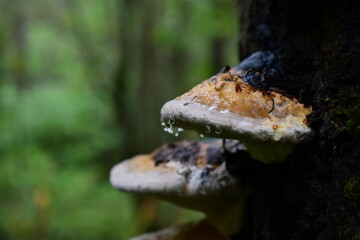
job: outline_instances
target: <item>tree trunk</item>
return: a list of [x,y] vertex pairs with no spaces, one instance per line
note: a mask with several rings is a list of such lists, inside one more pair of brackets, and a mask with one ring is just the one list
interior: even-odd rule
[[13,75],[17,86],[21,89],[31,86],[30,81],[28,74],[26,58],[27,58],[27,49],[28,45],[27,40],[27,28],[28,20],[26,15],[24,11],[16,4],[12,3],[10,5],[14,12],[15,12],[11,28],[12,30],[12,38],[15,45],[15,57],[14,66],[12,70]]
[[[293,1],[269,0],[239,0],[240,28],[240,38],[239,45],[240,59],[245,61],[240,67],[250,74],[246,77],[249,83],[265,90],[275,87],[288,94],[293,95],[305,104],[312,106],[314,112],[308,120],[315,133],[314,138],[308,143],[298,146],[285,162],[273,165],[258,165],[254,171],[254,179],[251,183],[254,190],[247,207],[249,211],[247,223],[243,232],[232,237],[238,240],[242,235],[246,239],[317,239],[321,240],[342,239],[360,239],[360,106],[360,1],[353,0],[335,1],[321,1],[297,0]],[[251,59],[244,59],[258,51],[263,51]]]
[[[135,26],[136,21],[135,20],[136,5],[134,1],[128,0],[124,0],[119,19],[120,25],[119,43],[120,55],[121,57],[115,77],[114,94],[114,98],[119,126],[125,126],[124,130],[124,138],[127,140],[123,142],[124,156],[131,156],[136,150],[135,139],[130,136],[137,133],[134,118],[134,112],[129,106],[135,107],[138,103],[133,97],[128,95],[133,89],[130,81],[126,81],[129,77],[129,68],[134,65],[135,65],[137,60],[134,51],[134,40],[130,38],[135,34],[136,27]],[[130,27],[126,25],[130,23]]]

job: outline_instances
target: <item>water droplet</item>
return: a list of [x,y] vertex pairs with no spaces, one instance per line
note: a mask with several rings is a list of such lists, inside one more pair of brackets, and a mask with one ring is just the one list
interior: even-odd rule
[[174,131],[173,126],[169,120],[169,119],[165,121],[167,122],[162,122],[161,124],[163,127],[164,131],[169,133],[172,134],[173,134]]
[[228,113],[230,111],[228,110],[224,110],[220,111],[220,113]]
[[221,134],[222,130],[218,127],[215,128],[215,133],[217,134]]
[[164,128],[171,128],[172,126],[172,125],[169,120],[167,120],[164,125]]
[[171,117],[169,117],[168,122],[172,125],[176,124],[175,123],[175,120]]
[[206,127],[205,131],[206,133],[210,133],[211,132],[211,128],[208,124],[207,126],[206,124],[205,129]]
[[165,132],[167,132],[171,134],[175,133],[174,132],[174,130],[172,126],[168,127],[165,127],[163,128]]
[[178,137],[180,133],[184,131],[184,129],[182,128],[175,128],[174,130],[174,134],[177,138]]
[[173,126],[170,122],[165,122],[167,123],[162,124],[164,131],[174,135],[174,136],[178,137],[180,133],[184,131],[184,129],[182,128],[178,128]]

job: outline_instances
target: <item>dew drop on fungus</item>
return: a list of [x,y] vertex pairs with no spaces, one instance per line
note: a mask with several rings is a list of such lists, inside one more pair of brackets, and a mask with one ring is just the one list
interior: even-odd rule
[[174,136],[178,137],[180,133],[184,131],[184,130],[185,129],[181,128],[174,127],[175,122],[176,121],[172,119],[168,119],[166,122],[162,122],[161,124],[165,132],[167,132],[174,135]]
[[174,125],[175,124],[175,120],[173,118],[169,118],[168,122],[172,125]]
[[164,131],[169,133],[172,134],[174,133],[174,130],[172,126],[170,127],[164,127]]
[[170,120],[165,121],[167,122],[162,122],[161,124],[163,127],[164,131],[169,133],[172,134],[174,133],[174,130],[173,125]]
[[215,133],[219,135],[219,133],[220,135],[222,131],[220,131],[222,130],[218,127],[215,128]]
[[208,124],[207,126],[206,124],[205,129],[206,127],[205,131],[206,133],[210,133],[211,132],[211,128]]
[[174,136],[177,137],[178,137],[180,133],[184,131],[184,129],[182,128],[174,128],[173,131]]
[[211,111],[215,109],[217,107],[213,105],[214,106],[209,107],[210,112]]
[[228,110],[224,110],[220,111],[220,113],[228,113],[230,111]]

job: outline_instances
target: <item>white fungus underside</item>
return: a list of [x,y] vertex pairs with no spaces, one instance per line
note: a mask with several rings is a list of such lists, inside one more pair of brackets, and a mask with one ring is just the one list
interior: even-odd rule
[[252,157],[266,163],[277,162],[282,160],[288,156],[291,152],[296,143],[303,141],[311,135],[311,129],[302,123],[301,119],[290,115],[283,119],[272,120],[268,118],[254,118],[245,116],[227,111],[222,111],[214,107],[211,107],[194,102],[190,102],[185,100],[176,100],[176,99],[166,103],[161,110],[161,118],[163,122],[168,123],[174,127],[178,127],[195,130],[207,136],[222,138],[236,139],[244,142]]
[[136,193],[155,194],[166,192],[178,192],[178,194],[181,194],[182,190],[186,183],[185,179],[180,175],[176,174],[176,172],[172,172],[165,169],[155,169],[151,171],[147,171],[135,170],[133,166],[131,166],[131,158],[130,160],[126,160],[114,166],[111,171],[110,176],[110,181],[113,186],[118,189],[123,191]]
[[[211,223],[222,232],[227,233],[233,232],[240,226],[242,218],[242,202],[245,198],[247,194],[241,183],[226,170],[224,163],[204,174],[203,168],[199,168],[195,166],[185,166],[178,162],[172,162],[165,164],[165,166],[159,166],[143,171],[133,166],[133,159],[122,161],[113,167],[110,174],[110,182],[116,188],[123,191],[141,194],[149,194],[174,203],[178,205],[186,208],[204,212]],[[143,236],[134,239],[143,239]]]
[[235,178],[230,175],[225,168],[225,163],[215,169],[205,176],[202,169],[195,166],[182,166],[182,164],[178,162],[174,162],[166,163],[165,166],[159,166],[147,171],[138,170],[132,166],[132,159],[121,162],[113,167],[110,174],[110,183],[116,188],[123,191],[135,193],[150,194],[161,197],[162,196],[169,197],[196,197],[221,195],[229,189],[234,187],[238,182]]

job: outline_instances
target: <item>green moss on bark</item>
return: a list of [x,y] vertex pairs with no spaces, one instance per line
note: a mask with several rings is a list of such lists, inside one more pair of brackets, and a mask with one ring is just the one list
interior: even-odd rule
[[[350,201],[347,207],[343,209],[344,213],[347,217],[345,222],[339,223],[339,237],[345,237],[348,239],[356,240],[360,240],[360,177],[351,177],[344,187],[344,196]],[[352,214],[355,212],[357,214]]]
[[354,135],[360,136],[360,104],[356,104],[358,105],[352,106],[346,111],[346,114],[348,118],[345,128],[345,129],[351,133],[356,134]]
[[344,188],[345,197],[352,201],[353,202],[355,207],[360,208],[360,202],[357,200],[360,200],[360,177],[352,177],[347,183]]

